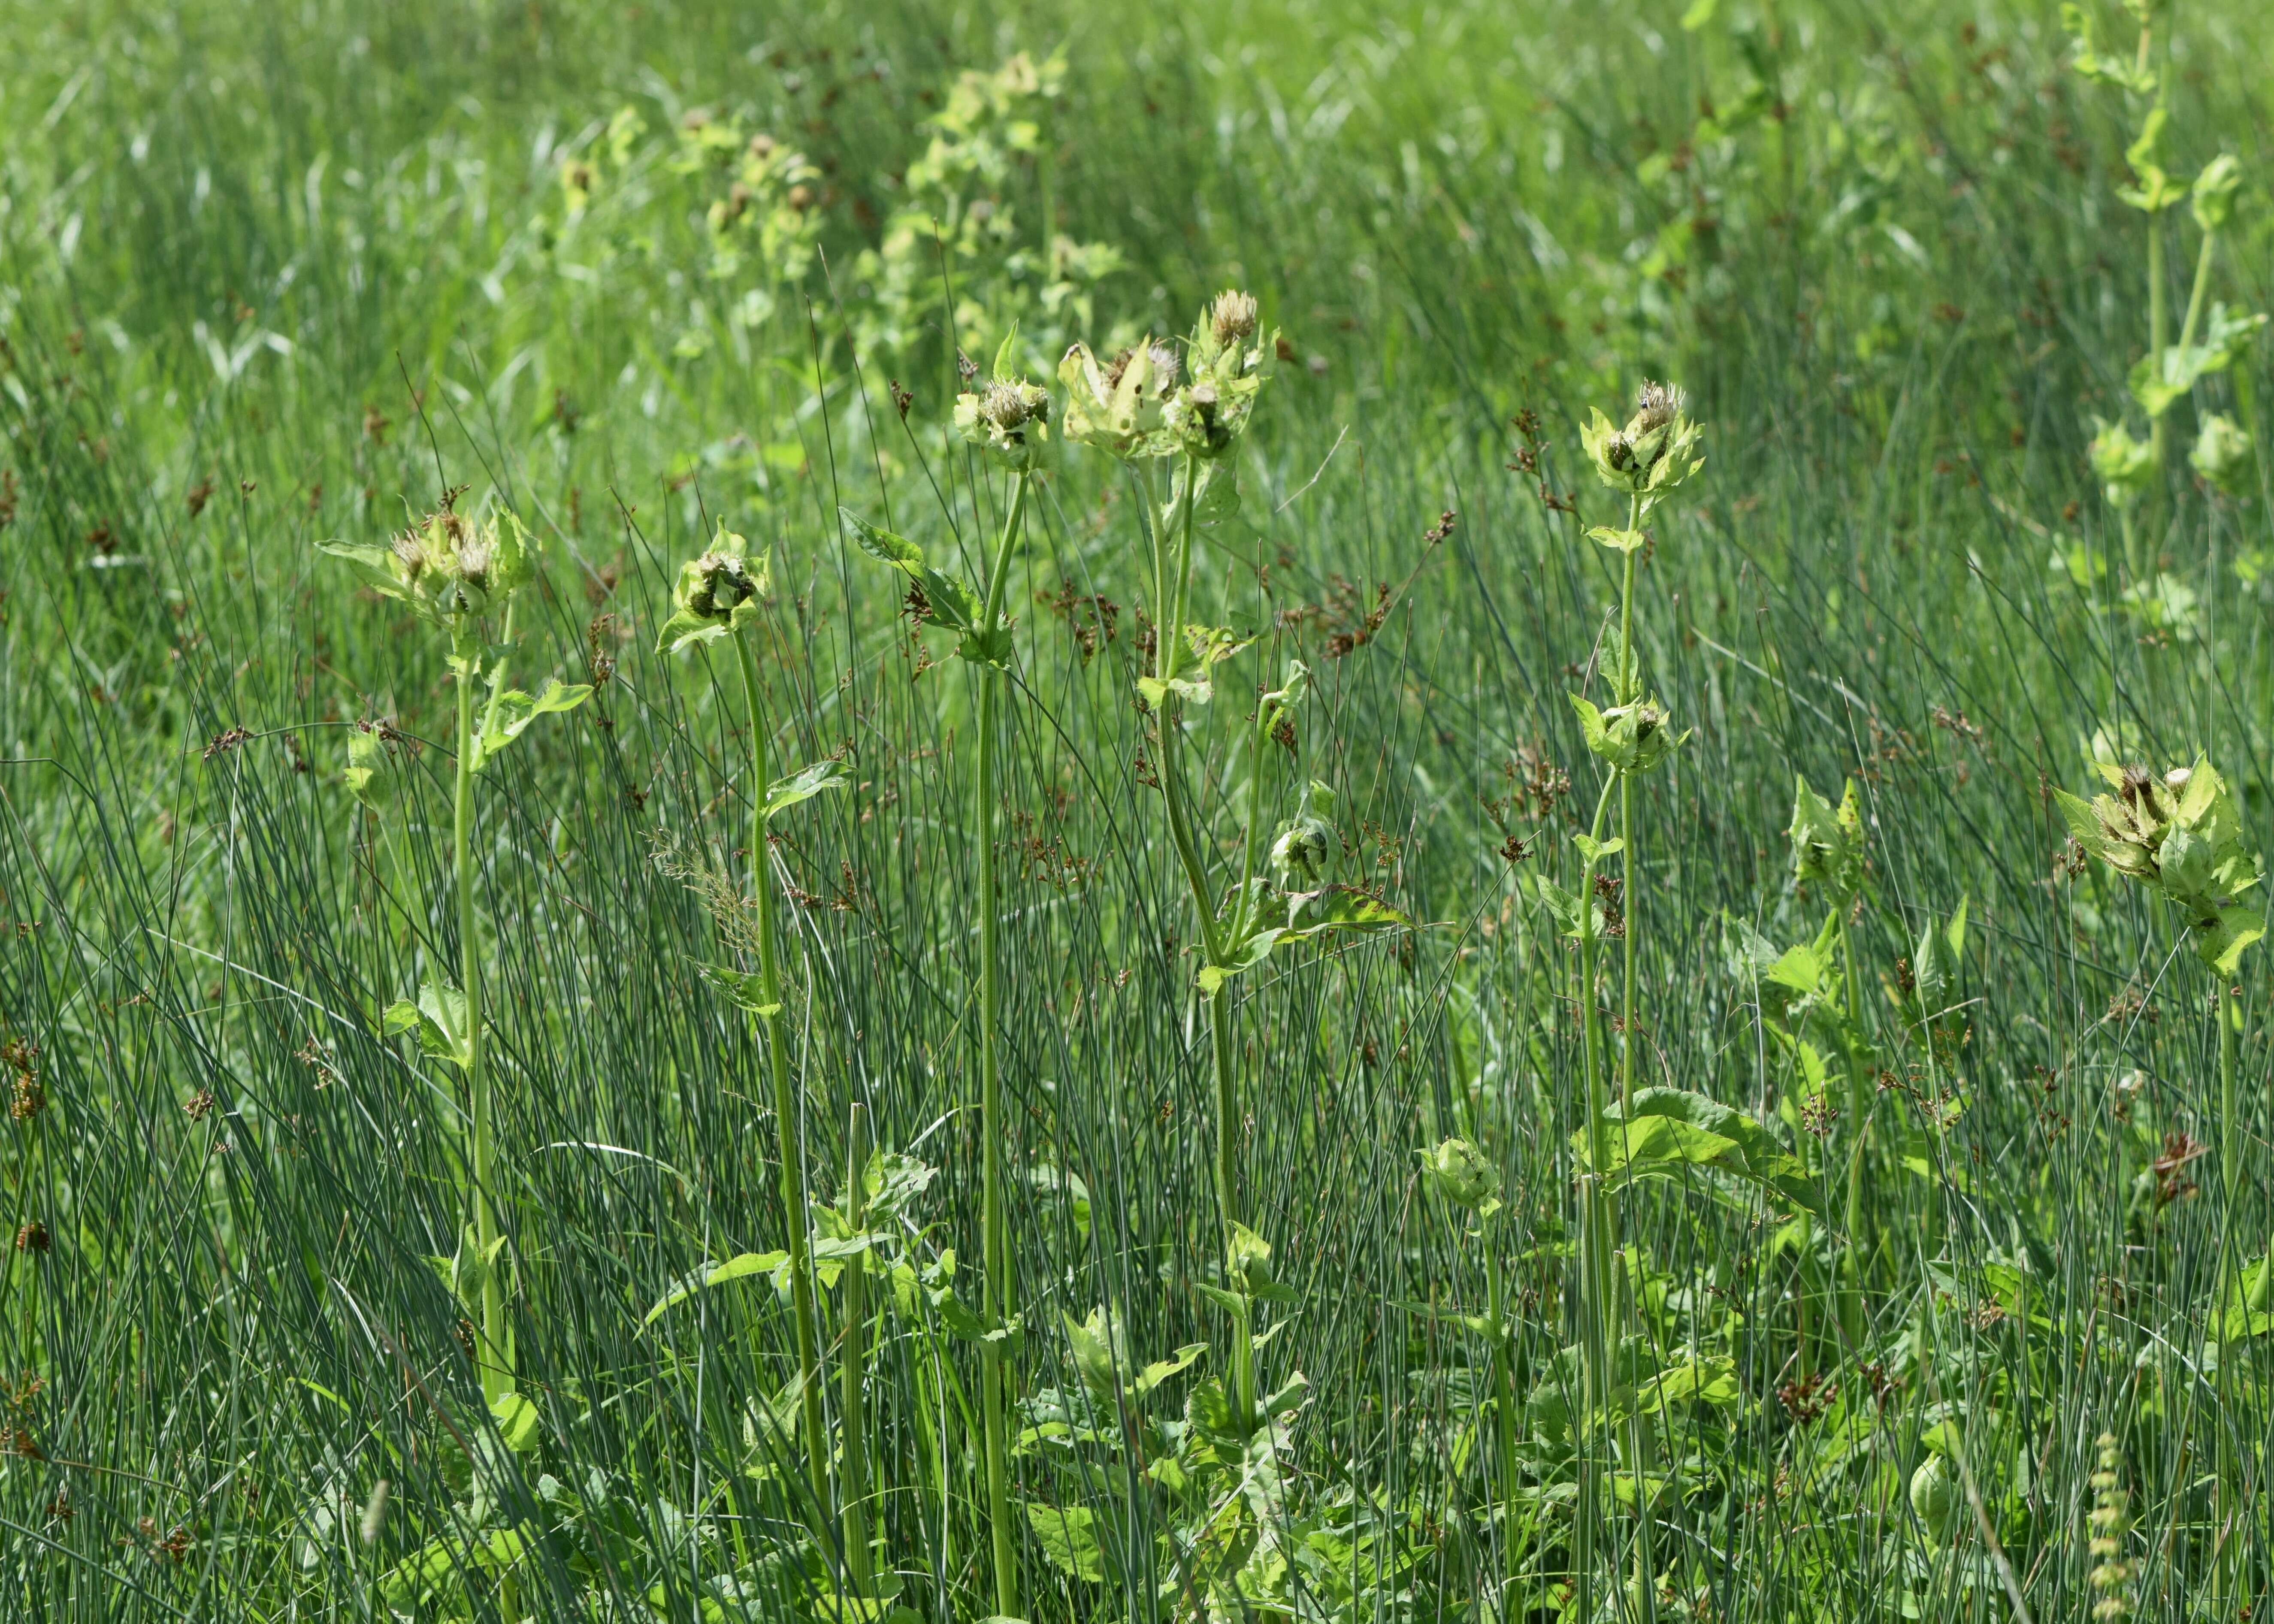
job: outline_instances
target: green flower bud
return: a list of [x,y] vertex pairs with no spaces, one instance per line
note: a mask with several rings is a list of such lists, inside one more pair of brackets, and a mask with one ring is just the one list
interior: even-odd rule
[[429,623],[452,631],[454,643],[474,642],[469,626],[503,605],[534,574],[525,533],[516,516],[507,513],[503,523],[494,513],[478,522],[464,517],[447,505],[418,524],[377,544],[330,541],[320,544],[323,551],[347,560],[373,590],[403,602]]
[[1959,1530],[1963,1497],[1956,1474],[1944,1456],[1938,1453],[1929,1455],[1914,1473],[1909,1487],[1909,1501],[1931,1540],[1946,1544]]
[[755,621],[772,587],[766,558],[747,558],[745,538],[720,524],[709,551],[682,565],[674,588],[674,613],[659,631],[658,653],[674,652],[736,633]]
[[2189,459],[2191,467],[2209,484],[2229,495],[2240,495],[2250,483],[2255,451],[2248,434],[2230,418],[2220,413],[2204,417]]
[[1322,881],[1337,844],[1332,821],[1336,797],[1330,786],[1314,780],[1303,790],[1296,816],[1278,824],[1269,856],[1283,891],[1314,890]]
[[2261,882],[2263,865],[2249,844],[2245,824],[2220,775],[2201,756],[2191,767],[2173,768],[2159,779],[2142,766],[2096,763],[2116,792],[2087,801],[2060,792],[2057,801],[2080,846],[2117,871],[2157,889],[2190,918],[2199,956],[2223,974],[2231,972],[2244,948],[2263,933],[2263,919],[2237,899]]
[[1168,398],[1164,409],[1164,423],[1176,447],[1204,461],[1223,457],[1244,432],[1276,353],[1276,334],[1259,337],[1256,300],[1246,292],[1230,291],[1219,296],[1196,324],[1186,348],[1192,380]]
[[2112,508],[2129,508],[2147,488],[2157,470],[2153,444],[2135,439],[2121,422],[2112,424],[2095,417],[2096,434],[2088,449],[2093,471],[2103,482],[2105,498]]
[[953,415],[955,427],[967,442],[981,447],[1013,472],[1029,472],[1037,463],[1048,441],[1051,400],[1048,391],[1028,381],[996,376],[981,392],[959,395]]
[[391,730],[383,724],[359,723],[349,733],[348,766],[343,773],[343,782],[356,798],[374,812],[386,812],[394,807],[401,793],[401,774],[388,743]]
[[1854,779],[1848,780],[1837,811],[1802,778],[1796,778],[1794,810],[1788,831],[1796,880],[1826,887],[1837,899],[1851,898],[1861,889],[1863,878],[1863,834],[1860,804]]
[[1433,1149],[1417,1152],[1423,1162],[1424,1176],[1433,1189],[1445,1199],[1485,1218],[1501,1207],[1498,1194],[1502,1183],[1500,1172],[1474,1144],[1464,1139],[1447,1138]]
[[2207,234],[2222,229],[2231,217],[2234,198],[2241,179],[2239,163],[2232,154],[2221,154],[2210,162],[2196,177],[2192,189],[2192,211],[2198,227]]
[[1690,736],[1687,730],[1676,735],[1671,729],[1669,714],[1651,695],[1625,705],[1600,710],[1580,696],[1571,695],[1591,751],[1617,771],[1636,773],[1649,771]]
[[1589,423],[1581,429],[1582,442],[1603,485],[1640,499],[1645,513],[1702,466],[1704,458],[1695,448],[1703,431],[1684,415],[1685,398],[1678,387],[1646,382],[1638,393],[1638,410],[1623,428],[1615,426],[1599,410],[1591,410]]

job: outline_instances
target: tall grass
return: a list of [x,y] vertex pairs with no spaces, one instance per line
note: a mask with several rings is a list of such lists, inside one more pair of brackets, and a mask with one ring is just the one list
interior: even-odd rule
[[[2263,19],[2191,4],[2153,39],[2173,176],[2233,150],[2245,181],[2214,247],[2176,203],[2154,229],[2118,199],[2147,96],[2082,82],[2049,11],[1930,4],[1892,22],[1832,7],[1371,9],[1283,2],[1211,11],[1031,8],[1006,25],[900,4],[760,19],[734,7],[22,10],[0,19],[0,1014],[10,1065],[0,1583],[25,1618],[987,1616],[1005,1536],[1025,1617],[1549,1615],[1590,1596],[1619,1617],[2066,1617],[2112,1598],[2143,1619],[2263,1605],[2267,1055],[2263,953],[2216,977],[2188,951],[2184,908],[2074,849],[2052,791],[2097,791],[2090,741],[2161,771],[2209,753],[2255,847],[2269,846],[2263,348],[2248,342],[2138,435],[2164,455],[2133,500],[2087,450],[2160,327],[2264,307]],[[1074,338],[1105,357],[1244,284],[1287,344],[1238,460],[1239,516],[1195,529],[1182,613],[1144,551],[1163,493],[1100,456],[1056,455],[1005,545],[1012,485],[950,430],[959,348],[1049,380]],[[316,548],[383,539],[458,486],[527,523],[542,560],[517,612],[511,680],[595,690],[487,766],[457,839],[458,703],[441,650]],[[1321,876],[1423,923],[1276,954],[1204,998],[1193,900],[1148,778],[1175,786],[1205,873],[1252,874],[1254,817],[1322,783]],[[1622,1333],[1584,1358],[1577,1133],[1660,1086],[1741,1109],[1801,1164],[1814,1205],[1695,1162],[1627,1185],[1593,1282]],[[1596,778],[1570,691],[1631,697],[1633,671],[1692,736],[1620,812],[1626,945],[1591,977],[1541,882],[1588,897]],[[484,989],[502,1328],[462,1301],[468,1100],[383,1015],[423,978]],[[1666,376],[1687,385],[1710,460],[1631,554],[1586,538],[1625,519],[1585,461],[1581,423]],[[998,597],[1016,623],[1007,673],[970,682],[839,517],[847,508]],[[658,654],[676,574],[726,526],[773,568],[732,660]],[[721,901],[657,868],[658,843],[779,907],[777,1013],[753,1019],[707,974]],[[1186,622],[1258,634],[1171,743],[1131,695]],[[1793,777],[1856,789],[1854,887],[1793,862]],[[1269,1241],[1269,1338],[1225,1337],[1226,1217]],[[1289,658],[1312,673],[1291,759],[1255,726]],[[829,762],[845,786],[768,818],[774,764]],[[2185,453],[2217,412],[2255,454],[2196,478]],[[1497,1186],[1428,1173],[1450,1139],[1471,1142]],[[392,811],[358,813],[348,767],[392,774]],[[1001,1401],[1004,1483],[990,1492],[985,1416]],[[483,1390],[501,1345],[523,1410]]]

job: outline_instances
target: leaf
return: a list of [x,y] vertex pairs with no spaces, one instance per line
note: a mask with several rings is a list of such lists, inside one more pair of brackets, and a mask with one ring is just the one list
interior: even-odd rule
[[[1821,1198],[1804,1166],[1767,1129],[1746,1115],[1700,1094],[1668,1086],[1638,1090],[1627,1112],[1615,1102],[1608,1111],[1608,1165],[1597,1169],[1610,1188],[1622,1187],[1639,1177],[1666,1173],[1684,1165],[1709,1168],[1758,1184],[1811,1211],[1820,1211]],[[1590,1130],[1583,1126],[1572,1139],[1582,1162],[1590,1156]]]
[[1608,841],[1599,841],[1585,834],[1574,834],[1573,839],[1585,861],[1592,866],[1604,858],[1618,853],[1624,849],[1623,838],[1615,837]]
[[1104,1554],[1096,1534],[1095,1513],[1087,1507],[1059,1508],[1039,1502],[1027,1502],[1024,1509],[1037,1542],[1054,1566],[1076,1577],[1098,1583],[1104,1579]]
[[[918,587],[923,602],[922,617],[928,623],[966,633],[977,633],[984,605],[975,591],[960,578],[947,575],[926,564],[921,549],[900,537],[869,523],[842,507],[840,513],[852,530],[857,545],[871,556],[903,570]],[[990,658],[981,663],[1000,663]]]
[[1335,930],[1369,932],[1398,928],[1415,928],[1415,921],[1397,908],[1367,892],[1352,887],[1334,886],[1291,899],[1291,926],[1282,936],[1284,940],[1305,940]]
[[549,682],[544,691],[534,699],[521,690],[508,690],[496,695],[487,710],[483,733],[474,747],[471,771],[478,773],[540,716],[573,710],[591,695],[593,689],[589,684],[564,685],[556,679]]
[[418,604],[389,568],[394,550],[385,543],[363,543],[330,539],[318,543],[319,551],[345,561],[364,584],[385,597]]
[[378,1026],[379,1035],[384,1038],[392,1038],[415,1027],[421,1019],[416,1004],[405,1000],[399,1000],[387,1007],[381,1015]]
[[1193,1343],[1179,1348],[1171,1358],[1154,1362],[1146,1365],[1134,1380],[1133,1389],[1138,1395],[1148,1394],[1163,1381],[1190,1367],[1199,1357],[1208,1351],[1208,1343]]
[[2231,905],[2218,910],[2213,919],[2201,923],[2195,945],[2199,959],[2223,977],[2234,974],[2244,950],[2265,935],[2265,920],[2261,914],[2244,906]]
[[870,1224],[887,1225],[897,1220],[937,1177],[937,1169],[906,1154],[879,1149],[872,1153],[863,1176],[866,1216]]
[[1227,628],[1188,624],[1183,630],[1186,642],[1202,669],[1232,658],[1252,644],[1255,639],[1252,635],[1243,635]]
[[1621,553],[1630,553],[1641,548],[1646,541],[1646,533],[1640,530],[1597,526],[1590,529],[1587,533],[1590,538]]
[[778,779],[770,786],[763,814],[766,818],[825,791],[846,788],[842,760],[825,757],[789,776]]
[[418,1037],[421,1049],[431,1057],[447,1060],[463,1068],[471,1065],[471,1035],[469,1026],[467,999],[462,990],[446,982],[428,981],[419,987],[417,1002],[418,1017]]
[[1213,696],[1213,681],[1207,678],[1173,678],[1164,682],[1151,677],[1138,678],[1137,686],[1147,704],[1158,710],[1167,695],[1172,692],[1197,704],[1209,704]]
[[741,972],[731,967],[694,959],[689,959],[704,977],[722,991],[739,1007],[762,1019],[771,1019],[781,1012],[780,1002],[766,1000],[762,976],[757,974]]
[[1230,978],[1263,961],[1286,933],[1275,929],[1263,929],[1257,931],[1234,949],[1228,963],[1204,965],[1195,978],[1203,996],[1214,997]]
[[725,1284],[761,1274],[778,1278],[785,1272],[790,1258],[787,1252],[777,1251],[762,1253],[741,1253],[715,1267],[696,1270],[668,1290],[647,1313],[642,1325],[651,1324],[671,1307],[705,1289]]
[[491,1402],[490,1413],[503,1442],[514,1454],[529,1454],[541,1443],[540,1414],[537,1406],[523,1395],[508,1391]]

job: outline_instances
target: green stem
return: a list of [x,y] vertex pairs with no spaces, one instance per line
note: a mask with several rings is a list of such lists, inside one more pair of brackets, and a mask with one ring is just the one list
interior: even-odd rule
[[[1630,1120],[1636,1066],[1640,891],[1634,883],[1638,830],[1635,820],[1633,774],[1618,772],[1621,893],[1623,908],[1623,962],[1619,1094],[1623,1119]],[[1646,1422],[1638,1408],[1630,1423],[1630,1451],[1637,1485],[1637,1539],[1634,1555],[1640,1606],[1645,1619],[1654,1612],[1647,1500],[1642,1489],[1647,1460]],[[1638,548],[1624,551],[1622,576],[1620,703],[1631,704],[1640,698],[1639,663],[1633,646],[1633,621]],[[1639,529],[1642,515],[1640,497],[1630,496],[1629,529]],[[1615,1312],[1615,1304],[1606,1302],[1606,1312]]]
[[479,1368],[486,1402],[493,1404],[514,1388],[511,1359],[507,1347],[504,1303],[497,1269],[497,1223],[492,1199],[493,1145],[493,1101],[485,1058],[482,984],[472,855],[474,718],[474,675],[470,661],[460,669],[457,695],[453,847],[461,953],[461,981],[465,1010],[471,1145],[470,1158],[471,1201],[477,1254],[483,1266],[479,1310]]
[[[1001,672],[984,665],[975,666],[979,684],[974,820],[977,833],[981,923],[980,1056],[982,1085],[983,1310],[988,1329],[1000,1332],[1013,1311],[1003,1180],[1004,1125],[998,1049],[1001,1001],[998,932],[1000,910],[996,859],[996,730]],[[1004,1342],[998,1335],[982,1343],[983,1445],[997,1613],[1008,1619],[1020,1616],[1018,1552],[1009,1502]],[[1012,553],[1022,520],[1029,476],[1021,472],[1013,475],[1012,497],[991,568],[981,626],[991,633],[998,628]]]
[[[1581,1238],[1582,1423],[1579,1457],[1579,1492],[1575,1532],[1575,1565],[1578,1583],[1578,1617],[1593,1619],[1595,1554],[1602,1500],[1601,1471],[1607,1449],[1596,1432],[1596,1416],[1606,1405],[1610,1383],[1606,1320],[1610,1300],[1611,1213],[1601,1187],[1601,1170],[1608,1162],[1608,1099],[1596,1013],[1598,972],[1593,893],[1595,861],[1591,855],[1583,865],[1577,903],[1580,937],[1581,1008],[1588,1165],[1580,1180]],[[1617,774],[1605,783],[1591,824],[1591,839],[1600,843]]]
[[[849,1582],[855,1595],[868,1596],[873,1583],[866,1515],[868,1493],[863,1385],[866,1362],[865,1253],[847,1259],[844,1274],[844,1315],[840,1371],[842,1465],[841,1529]],[[849,1108],[847,1140],[846,1209],[848,1232],[858,1234],[865,1228],[867,1216],[864,1195],[865,1135],[862,1107],[857,1101]]]
[[782,987],[775,938],[774,902],[768,853],[765,804],[770,780],[766,724],[754,657],[747,634],[736,639],[749,725],[752,821],[749,849],[763,999],[772,1012],[758,1017],[766,1040],[780,1167],[779,1192],[785,1216],[808,1481],[819,1517],[828,1504],[828,1440],[823,1410],[815,1290],[810,1262],[809,1222],[799,1139],[797,1099],[790,1075]]
[[[2212,990],[2214,1020],[2218,1024],[2223,1199],[2220,1235],[2221,1255],[2216,1312],[2224,1316],[2242,1293],[2234,1272],[2243,1154],[2248,1138],[2239,1118],[2234,1034],[2240,1011],[2227,996],[2224,976],[2216,976]],[[2244,1343],[2222,1322],[2218,1331],[2219,1353],[2216,1373],[2219,1440],[2213,1572],[2214,1616],[2222,1616],[2217,1604],[2222,1602],[2239,1548],[2233,1497],[2240,1465],[2233,1459],[2231,1398],[2231,1365]]]
[[[1873,1101],[1870,1084],[1855,1053],[1849,1056],[1849,1109],[1856,1138],[1850,1150],[1845,1221],[1849,1268],[1851,1283],[1860,1292],[1867,1152]],[[1856,1037],[1862,1034],[1862,1009],[1858,980],[1848,917],[1843,910],[1837,928],[1843,966],[1848,1018]]]

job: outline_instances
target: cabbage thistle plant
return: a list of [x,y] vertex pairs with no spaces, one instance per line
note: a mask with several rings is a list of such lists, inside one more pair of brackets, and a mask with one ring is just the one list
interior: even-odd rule
[[808,1484],[817,1507],[826,1507],[829,1447],[823,1410],[817,1306],[800,1126],[800,1096],[791,1075],[767,826],[776,815],[827,789],[842,787],[840,763],[827,759],[777,781],[770,778],[770,724],[753,646],[772,583],[767,558],[750,555],[745,538],[719,525],[708,550],[682,565],[674,588],[674,612],[659,631],[658,653],[674,654],[731,643],[739,670],[749,731],[750,902],[757,969],[755,975],[733,964],[703,964],[704,976],[760,1028],[766,1053],[775,1131],[797,1365],[796,1383]]
[[1002,997],[999,885],[997,862],[998,707],[1013,648],[1005,603],[1011,560],[1020,540],[1032,481],[1050,447],[1053,400],[1048,391],[1015,373],[1016,328],[1004,337],[985,384],[958,396],[953,427],[962,440],[1009,476],[1008,499],[982,596],[960,578],[930,566],[918,546],[847,511],[844,516],[862,549],[905,574],[920,622],[956,634],[956,655],[971,666],[978,689],[971,790],[977,840],[980,979],[977,1032],[981,1116],[983,1297],[981,1330],[983,1444],[997,1616],[1020,1616],[1018,1550],[1010,1503],[1005,1350],[1018,1335],[1002,1163],[1007,1134],[1002,1109],[999,1061]]
[[[486,1401],[502,1428],[519,1429],[527,1402],[515,1392],[515,1357],[506,1304],[510,1267],[495,1200],[493,1084],[487,1065],[480,932],[473,855],[474,782],[539,716],[572,710],[591,695],[591,687],[551,681],[538,695],[504,687],[505,658],[513,642],[513,599],[535,573],[529,538],[516,515],[493,512],[478,521],[456,513],[455,491],[437,511],[383,543],[324,542],[321,550],[343,560],[373,591],[407,606],[420,623],[448,641],[447,665],[456,684],[452,855],[460,963],[457,983],[439,977],[422,982],[414,999],[396,1001],[380,1018],[382,1035],[412,1034],[425,1056],[454,1067],[463,1079],[467,1129],[464,1198],[467,1215],[448,1278],[475,1327],[477,1359]],[[391,813],[399,799],[377,736],[359,732],[351,737],[348,786],[376,813]],[[489,691],[477,719],[476,685],[486,679]],[[493,617],[499,622],[498,643],[487,641]]]

